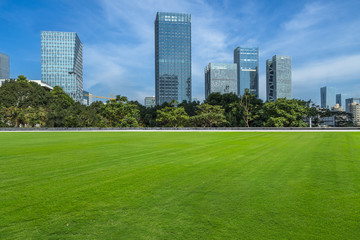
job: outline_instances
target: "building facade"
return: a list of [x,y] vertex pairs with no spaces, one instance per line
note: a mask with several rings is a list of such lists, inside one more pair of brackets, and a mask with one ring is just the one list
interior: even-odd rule
[[355,102],[351,102],[353,103],[349,104],[349,111],[352,115],[353,123],[355,126],[360,126],[360,104]]
[[336,89],[333,87],[329,87],[325,86],[321,88],[320,89],[321,108],[326,108],[330,109],[335,106],[336,102],[336,93],[335,95]]
[[238,88],[237,87],[238,80],[237,75],[237,64],[219,63],[210,63],[205,69],[205,99],[212,93],[217,92],[222,94],[227,93],[237,93]]
[[258,71],[259,67],[258,63],[259,61],[259,48],[248,48],[238,47],[234,49],[234,63],[237,64],[237,93],[239,96],[244,94],[245,89],[249,89],[251,93],[255,94],[257,97],[259,94],[259,75]]
[[353,103],[355,103],[360,104],[360,98],[348,98],[346,99],[345,100],[345,110],[346,112],[350,112],[350,108],[349,105]]
[[1,53],[0,54],[0,79],[9,79],[10,77],[10,71],[9,60],[9,56],[5,54]]
[[158,12],[155,21],[155,92],[156,104],[161,104],[175,100],[180,103],[184,100],[191,101],[191,14]]
[[82,48],[82,44],[77,34],[73,32],[65,32],[43,31],[41,34],[41,67],[42,81],[53,87],[59,86],[70,96],[76,101],[83,102],[83,69]]
[[283,98],[292,99],[292,77],[291,56],[286,56],[276,55],[270,60],[269,58],[266,62],[266,83],[267,87],[266,91],[267,95],[267,101],[275,101],[279,98]]
[[90,106],[92,103],[92,97],[91,93],[90,93],[87,91],[83,90],[83,101],[82,103],[87,106]]
[[156,104],[155,97],[145,97],[144,103],[145,105],[145,107],[155,107]]
[[345,100],[351,97],[347,94],[336,94],[336,104],[339,104],[345,111],[346,105]]

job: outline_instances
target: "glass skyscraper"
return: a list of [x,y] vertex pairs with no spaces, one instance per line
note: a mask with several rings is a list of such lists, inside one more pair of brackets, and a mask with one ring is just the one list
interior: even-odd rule
[[205,98],[207,98],[210,94],[214,92],[218,92],[222,94],[227,93],[237,93],[237,64],[219,63],[210,63],[205,69]]
[[331,109],[331,107],[334,107],[336,103],[336,89],[333,87],[327,87],[325,86],[320,89],[321,107],[322,108],[326,108]]
[[270,61],[269,58],[266,62],[266,74],[267,96],[267,101],[275,101],[279,98],[283,98],[292,99],[292,78],[291,61],[291,57],[287,56],[275,55]]
[[350,98],[350,95],[346,94],[336,94],[336,104],[338,104],[343,107],[344,111],[346,107],[345,100],[348,98]]
[[245,89],[249,89],[251,93],[254,93],[257,97],[259,94],[259,76],[258,72],[259,66],[258,68],[259,56],[259,48],[248,48],[238,47],[234,49],[234,61],[237,65],[237,95],[244,95]]
[[41,34],[41,65],[42,81],[53,87],[59,86],[70,96],[76,101],[82,102],[83,96],[83,71],[82,48],[82,44],[76,33],[72,32],[65,32],[43,31]]
[[1,53],[0,54],[0,79],[8,79],[10,78],[9,61],[9,56],[5,54]]
[[155,90],[156,104],[160,104],[174,100],[181,102],[184,100],[191,101],[191,20],[191,14],[174,13],[158,12],[155,21]]

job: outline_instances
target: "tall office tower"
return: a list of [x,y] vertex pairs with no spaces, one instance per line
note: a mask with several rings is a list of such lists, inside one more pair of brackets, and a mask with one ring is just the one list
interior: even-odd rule
[[9,79],[10,77],[9,71],[10,73],[9,66],[9,56],[5,54],[1,53],[0,54],[0,79]]
[[349,98],[351,97],[347,94],[336,94],[336,104],[339,104],[339,106],[342,106],[345,111],[346,103],[345,105],[345,101],[348,97]]
[[321,108],[326,108],[331,109],[331,107],[334,107],[336,103],[336,93],[335,95],[336,89],[333,87],[325,87],[327,86],[320,88],[320,94],[321,104]]
[[83,96],[83,71],[82,48],[82,44],[76,33],[72,32],[65,32],[43,31],[41,33],[41,65],[42,81],[53,87],[58,86],[62,87],[64,91],[76,101],[82,102]]
[[348,98],[346,99],[345,100],[345,110],[346,112],[350,112],[350,108],[349,105],[353,103],[355,103],[360,104],[360,98]]
[[267,101],[275,101],[279,98],[283,98],[292,99],[292,78],[291,61],[291,57],[289,56],[274,55],[271,61],[269,58],[266,62],[266,74],[267,96]]
[[249,89],[251,93],[254,93],[257,97],[259,94],[259,76],[258,72],[259,66],[258,64],[259,60],[259,48],[246,48],[238,47],[234,49],[234,61],[237,65],[237,94],[243,96],[245,89]]
[[191,101],[191,14],[174,13],[158,12],[155,21],[155,91],[156,103],[157,105],[174,100],[181,102],[184,100]]
[[218,92],[222,94],[227,93],[237,93],[237,64],[217,63],[210,63],[205,69],[205,98],[207,98],[210,94],[214,92]]

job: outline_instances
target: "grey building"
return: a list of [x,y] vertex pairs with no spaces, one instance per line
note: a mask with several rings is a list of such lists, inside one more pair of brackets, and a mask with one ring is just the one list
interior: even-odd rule
[[181,102],[184,100],[191,101],[191,14],[176,13],[158,12],[155,21],[155,92],[156,104],[160,104],[174,100]]
[[218,92],[222,94],[227,93],[237,93],[237,64],[219,63],[210,63],[205,69],[205,98],[207,98],[211,93]]
[[75,32],[65,32],[43,31],[41,33],[41,69],[42,81],[53,87],[58,86],[62,87],[64,91],[76,101],[83,102],[83,69],[82,48],[82,44],[78,36]]
[[155,97],[145,97],[144,103],[145,105],[145,107],[154,107],[156,104]]
[[266,83],[267,87],[266,91],[267,95],[267,101],[275,101],[279,98],[283,98],[292,99],[292,77],[291,56],[286,56],[276,55],[270,60],[269,58],[266,62]]
[[355,103],[360,104],[360,98],[348,98],[346,99],[345,100],[345,110],[346,112],[350,112],[350,110],[349,105],[353,103]]
[[336,93],[335,95],[336,89],[333,87],[328,87],[327,86],[320,88],[321,109],[322,108],[326,108],[330,109],[335,106],[336,102]]
[[234,49],[234,63],[237,64],[237,93],[239,96],[244,94],[245,89],[249,89],[251,93],[254,93],[257,97],[259,94],[259,75],[258,71],[259,67],[258,63],[259,61],[259,48],[252,48],[238,47]]
[[5,54],[1,53],[0,54],[0,79],[9,79],[10,77],[10,73],[9,60],[9,56]]

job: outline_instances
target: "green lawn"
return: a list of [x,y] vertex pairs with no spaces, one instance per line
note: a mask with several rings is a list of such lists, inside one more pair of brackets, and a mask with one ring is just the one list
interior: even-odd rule
[[277,239],[360,239],[360,133],[272,133],[168,132],[56,133],[0,133],[0,239]]

